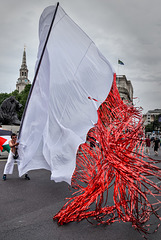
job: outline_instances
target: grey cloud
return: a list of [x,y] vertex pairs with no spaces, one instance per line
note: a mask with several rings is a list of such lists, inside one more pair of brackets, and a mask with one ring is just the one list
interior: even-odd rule
[[[147,111],[149,105],[151,109],[156,108],[161,108],[161,93],[157,86],[161,84],[161,46],[160,42],[161,36],[161,13],[160,15],[161,4],[161,0],[137,0],[133,1],[125,0],[117,1],[119,0],[81,0],[62,0],[60,4],[71,18],[88,34],[108,60],[109,60],[118,74],[124,74],[131,80],[134,87],[134,94],[140,98],[140,103]],[[0,92],[14,90],[21,63],[24,44],[27,46],[27,63],[29,71],[29,77],[32,82],[34,72],[38,43],[38,22],[43,9],[49,5],[54,5],[53,0],[30,0],[26,1],[22,0],[6,0],[0,2],[0,28],[1,32],[0,45],[1,58],[0,59]],[[119,73],[117,61],[119,57],[126,65],[121,68],[119,66]],[[155,95],[150,100],[147,96]]]

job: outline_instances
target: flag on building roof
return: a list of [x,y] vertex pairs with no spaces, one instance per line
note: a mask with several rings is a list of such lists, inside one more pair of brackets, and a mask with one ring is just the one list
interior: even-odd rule
[[125,64],[120,60],[118,58],[118,64],[123,65]]

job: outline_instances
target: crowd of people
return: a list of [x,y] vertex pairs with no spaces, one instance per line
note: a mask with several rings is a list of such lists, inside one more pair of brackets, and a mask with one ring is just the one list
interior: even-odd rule
[[157,136],[149,138],[151,137],[148,135],[145,140],[145,154],[150,155],[150,148],[151,146],[154,150],[154,155],[157,156],[158,156],[158,154],[161,144],[160,138]]

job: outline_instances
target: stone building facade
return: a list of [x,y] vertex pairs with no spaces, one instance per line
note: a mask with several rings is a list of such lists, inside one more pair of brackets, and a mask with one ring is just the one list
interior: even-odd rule
[[27,84],[31,84],[30,80],[28,78],[28,70],[26,62],[26,52],[24,47],[22,62],[21,67],[19,71],[20,71],[20,75],[17,81],[16,86],[16,91],[17,89],[19,93],[22,92]]
[[125,103],[133,103],[133,88],[132,84],[130,80],[127,80],[126,76],[124,75],[117,75],[116,78],[116,82],[120,95],[120,96]]
[[[156,116],[160,115],[161,117],[161,109],[153,109],[155,110],[150,110],[145,114],[143,116],[144,124],[145,126],[153,122],[154,122]],[[159,121],[161,122],[161,118]]]

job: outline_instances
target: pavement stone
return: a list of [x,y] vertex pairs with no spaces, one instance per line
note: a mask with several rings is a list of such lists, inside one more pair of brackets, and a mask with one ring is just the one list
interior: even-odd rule
[[[50,172],[45,170],[37,170],[28,172],[31,178],[30,182],[23,177],[19,178],[18,176],[17,165],[15,164],[13,175],[8,175],[8,179],[5,181],[2,180],[3,171],[6,160],[5,158],[0,158],[0,190],[1,188],[0,197],[0,240],[78,240],[85,240],[83,239],[92,240],[143,240],[142,236],[131,226],[131,223],[115,223],[109,226],[102,225],[100,226],[91,225],[88,221],[84,220],[79,223],[70,223],[63,226],[58,226],[57,222],[53,221],[53,216],[59,211],[66,201],[65,198],[71,196],[71,193],[68,188],[68,184],[64,182],[56,183],[50,180]],[[150,240],[161,240],[161,228],[159,228],[158,232],[149,236]],[[161,159],[161,149],[159,155],[156,159]],[[151,151],[151,156],[154,155],[152,148]]]

